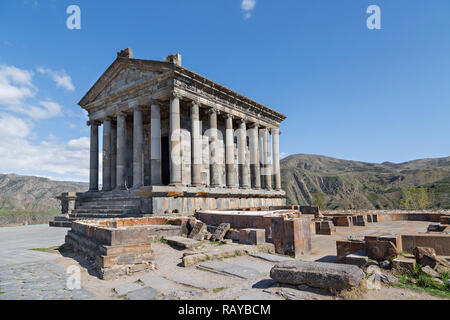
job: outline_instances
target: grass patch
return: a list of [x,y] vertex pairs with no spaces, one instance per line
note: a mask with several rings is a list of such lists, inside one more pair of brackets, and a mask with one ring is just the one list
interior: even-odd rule
[[122,299],[126,297],[128,295],[126,294],[121,294],[123,295],[119,295],[118,298],[118,299]]
[[0,295],[4,294],[6,292],[0,292]]
[[164,244],[168,244],[166,245],[170,244],[167,242],[169,241],[163,238],[160,238],[159,241]]
[[69,251],[66,247],[62,246],[52,246],[54,247],[42,248],[36,248],[30,249],[28,250],[34,251],[50,253],[55,254],[61,254]]
[[213,289],[213,293],[217,293],[224,290],[225,289],[227,288],[224,287],[221,287]]
[[435,281],[432,277],[422,271],[422,267],[417,264],[414,271],[412,275],[407,274],[403,274],[399,275],[399,282],[393,285],[402,288],[407,288],[419,292],[425,292],[438,297],[450,299],[450,287],[448,283],[449,275],[447,272],[441,273],[441,279],[444,284],[440,284]]
[[221,246],[223,245],[223,243],[219,241],[210,241],[210,242],[212,245]]

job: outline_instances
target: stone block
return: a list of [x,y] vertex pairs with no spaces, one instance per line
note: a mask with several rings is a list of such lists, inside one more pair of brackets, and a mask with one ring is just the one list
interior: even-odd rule
[[370,259],[379,260],[377,261],[384,260],[389,259],[389,258],[397,256],[399,253],[394,243],[390,241],[374,240],[366,240],[365,245],[365,251],[367,255]]
[[362,250],[359,251],[355,253],[351,254],[350,254],[345,257],[345,263],[347,264],[354,265],[361,268],[364,268],[367,264],[369,260],[364,251]]
[[211,238],[211,240],[215,241],[219,241],[223,240],[225,236],[230,229],[230,227],[231,227],[229,223],[221,223],[217,228]]
[[193,250],[198,248],[202,246],[202,242],[193,239],[176,236],[172,237],[167,237],[163,238],[169,243],[167,244],[180,248]]
[[440,224],[446,225],[450,225],[450,215],[444,215],[440,217]]
[[338,240],[336,242],[337,260],[340,262],[344,262],[347,255],[351,254],[364,249],[365,245],[364,241],[354,240],[356,241],[344,240]]
[[336,216],[332,218],[334,226],[347,227],[351,226],[351,224],[350,217],[346,216]]
[[296,261],[287,261],[276,264],[271,270],[270,275],[272,279],[279,283],[292,285],[296,286],[301,285],[305,285],[316,288],[331,289],[338,291],[351,288],[359,285],[365,276],[364,272],[358,267],[351,265],[295,260]]
[[193,230],[190,232],[189,237],[190,238],[199,241],[204,240],[205,237],[208,231],[207,232],[207,228],[206,224],[200,221],[197,221],[194,226]]
[[392,269],[398,271],[396,272],[404,273],[413,274],[415,269],[416,263],[415,259],[408,258],[402,257],[398,257],[392,261]]
[[331,235],[335,233],[336,231],[336,229],[332,221],[318,221],[320,222],[316,222],[316,234],[327,235]]
[[240,232],[240,236],[239,243],[244,244],[257,245],[265,242],[265,230],[263,229],[241,229]]
[[419,247],[430,247],[434,249],[437,255],[442,256],[450,256],[450,234],[414,234],[412,235],[402,235],[401,238],[402,238],[403,250],[409,252],[413,252],[414,248]]

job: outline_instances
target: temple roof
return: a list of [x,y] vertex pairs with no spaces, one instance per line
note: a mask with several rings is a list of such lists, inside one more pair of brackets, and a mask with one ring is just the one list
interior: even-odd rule
[[116,59],[101,76],[80,101],[78,104],[84,108],[91,103],[95,101],[104,88],[123,70],[132,67],[142,71],[162,73],[173,72],[175,76],[185,77],[196,81],[196,82],[214,89],[242,103],[249,105],[253,108],[261,110],[264,113],[269,113],[280,121],[286,120],[286,116],[272,109],[230,89],[201,75],[181,66],[181,55],[170,55],[165,61],[161,61],[137,59],[132,58],[131,49],[128,53],[124,50],[119,52]]

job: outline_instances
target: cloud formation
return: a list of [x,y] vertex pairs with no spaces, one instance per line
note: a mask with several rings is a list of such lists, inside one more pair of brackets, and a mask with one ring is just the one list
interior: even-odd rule
[[256,0],[242,0],[241,7],[241,8],[244,12],[244,19],[249,19],[253,16],[252,15],[251,11],[253,11],[256,5]]
[[38,73],[51,76],[52,80],[56,83],[57,87],[60,87],[72,92],[75,91],[75,86],[73,85],[71,77],[63,70],[59,71],[54,71],[48,68],[38,67],[40,68],[37,68]]

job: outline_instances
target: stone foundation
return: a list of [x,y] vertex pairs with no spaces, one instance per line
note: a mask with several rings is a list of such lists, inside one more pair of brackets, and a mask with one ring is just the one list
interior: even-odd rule
[[101,279],[110,279],[120,275],[129,274],[145,270],[151,270],[155,269],[155,260],[151,245],[151,241],[164,236],[181,235],[181,224],[187,219],[151,218],[147,218],[131,219],[115,219],[99,221],[77,221],[72,223],[72,228],[68,233],[65,240],[67,245],[71,247],[77,254],[91,262],[95,271]]

